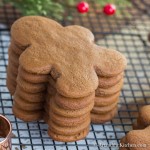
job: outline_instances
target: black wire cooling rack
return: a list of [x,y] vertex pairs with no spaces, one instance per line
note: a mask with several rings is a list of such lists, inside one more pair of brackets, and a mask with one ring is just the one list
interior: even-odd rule
[[94,3],[91,3],[91,10],[88,14],[84,15],[80,15],[76,13],[74,9],[68,11],[73,17],[73,21],[69,21],[65,19],[62,23],[64,25],[75,24],[79,24],[88,28],[91,29],[95,36],[96,42],[99,45],[116,49],[122,53],[127,57],[128,61],[128,66],[125,73],[125,80],[123,89],[121,93],[120,100],[118,105],[119,109],[118,114],[111,122],[108,122],[103,125],[96,125],[92,124],[91,127],[90,132],[86,138],[86,139],[76,142],[67,143],[59,142],[54,141],[49,138],[47,134],[47,126],[43,121],[39,122],[25,123],[14,116],[11,109],[12,107],[12,99],[6,86],[6,69],[8,62],[8,47],[10,40],[10,31],[9,33],[10,26],[14,20],[16,20],[20,15],[16,9],[12,7],[8,6],[3,6],[0,10],[0,113],[6,116],[11,122],[13,127],[12,144],[12,149],[15,150],[118,150],[119,141],[126,133],[132,129],[132,124],[136,119],[139,108],[144,105],[150,103],[150,45],[147,39],[148,34],[150,31],[150,14],[149,12],[150,4],[149,0],[132,0],[132,7],[122,8],[117,8],[121,14],[110,17],[108,17],[101,13],[101,8]]

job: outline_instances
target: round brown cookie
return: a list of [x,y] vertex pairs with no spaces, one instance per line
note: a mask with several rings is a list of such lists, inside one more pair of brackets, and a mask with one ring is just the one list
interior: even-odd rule
[[35,121],[41,120],[43,117],[43,110],[31,111],[27,112],[29,111],[25,111],[23,110],[18,108],[16,104],[14,104],[12,110],[13,110],[13,114],[18,118],[26,122]]
[[105,114],[109,112],[115,108],[117,106],[118,100],[116,102],[112,104],[107,106],[101,107],[94,106],[91,112],[97,114]]
[[108,88],[109,89],[98,88],[96,89],[95,94],[98,98],[100,95],[100,97],[103,96],[109,96],[119,92],[121,89],[123,85],[123,79],[121,79],[117,84],[112,87]]
[[19,72],[19,76],[26,81],[32,83],[41,83],[49,81],[48,80],[48,75],[43,75],[37,74],[29,73],[26,71],[25,71],[20,65],[18,70]]
[[68,117],[78,117],[83,115],[86,114],[91,111],[94,105],[94,101],[91,101],[91,105],[90,103],[87,107],[81,109],[75,110],[77,109],[68,110],[63,108],[59,106],[55,103],[55,99],[51,99],[50,104],[50,111],[52,111],[61,116]]
[[78,133],[74,135],[60,135],[54,132],[53,130],[49,129],[48,130],[48,135],[53,139],[56,141],[67,142],[72,142],[80,140],[86,137],[89,132],[89,127],[83,130],[83,131]]
[[79,109],[87,107],[91,102],[92,101],[94,101],[95,96],[95,92],[93,92],[93,93],[86,97],[82,98],[74,99],[76,98],[68,98],[61,95],[57,93],[55,97],[55,101],[57,105],[64,108],[65,109]]
[[16,90],[16,94],[20,94],[18,95],[26,101],[33,103],[41,102],[45,101],[45,92],[37,93],[28,93],[26,92],[22,89],[21,89],[19,85],[17,85]]
[[117,102],[120,94],[120,90],[119,92],[114,94],[115,95],[107,96],[95,97],[94,102],[95,102],[95,106],[97,106],[101,107],[110,105],[116,102],[116,100]]
[[113,86],[117,84],[123,77],[124,73],[120,73],[122,74],[119,74],[116,76],[108,78],[106,77],[98,77],[99,79],[99,83],[98,87],[103,88],[108,88]]
[[32,111],[39,110],[43,109],[43,102],[32,103],[27,101],[26,101],[17,94],[15,94],[14,97],[14,102],[16,106],[17,104],[17,107],[25,111]]
[[98,54],[99,52],[98,58],[100,61],[97,60],[97,61],[102,63],[97,64],[97,66],[95,67],[97,75],[103,77],[113,77],[121,73],[122,72],[123,72],[127,65],[127,61],[125,57],[119,52],[115,50],[111,49],[109,49],[102,47],[97,47]]
[[115,108],[111,111],[105,114],[99,114],[91,113],[91,121],[92,123],[99,124],[100,123],[101,124],[106,122],[112,120],[115,115],[116,115],[118,108],[117,107]]
[[52,96],[56,94],[57,90],[49,84],[47,86],[47,91],[50,96]]
[[89,119],[90,117],[90,113],[88,113],[78,117],[74,117],[70,118],[64,117],[56,114],[52,111],[50,111],[50,116],[52,121],[57,124],[60,125],[61,122],[61,126],[67,127],[72,126],[76,126],[80,124],[81,125],[84,121]]
[[91,119],[90,121],[90,118],[89,118],[84,122],[82,122],[82,125],[80,125],[68,127],[61,126],[61,122],[59,125],[54,123],[51,119],[49,120],[48,124],[50,129],[54,131],[56,134],[65,135],[74,135],[78,133],[83,131],[85,128],[89,127]]
[[36,83],[31,83],[24,80],[19,76],[17,76],[17,84],[18,84],[20,88],[29,93],[37,93],[42,92],[46,90],[46,84],[44,83],[40,83],[42,84],[38,83],[40,84]]

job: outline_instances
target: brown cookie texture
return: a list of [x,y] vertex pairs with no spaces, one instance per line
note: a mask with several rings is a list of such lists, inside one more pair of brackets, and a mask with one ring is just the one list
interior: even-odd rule
[[[41,17],[29,16],[31,17],[24,17],[16,21],[12,26],[11,32],[12,38],[17,45],[26,46],[27,48],[21,55],[19,59],[19,63],[26,71],[31,73],[46,74],[50,73],[54,68],[57,80],[56,85],[57,90],[60,94],[64,96],[73,98],[84,97],[88,95],[96,89],[98,85],[98,78],[96,74],[102,73],[101,76],[105,75],[108,76],[114,76],[120,73],[125,69],[126,65],[126,60],[124,56],[120,53],[114,50],[105,49],[98,46],[93,43],[93,36],[86,36],[92,34],[89,30],[79,26],[62,27],[61,25],[47,18]],[[82,38],[79,37],[78,31],[82,36]],[[47,28],[48,25],[51,28]],[[49,47],[50,44],[51,50]],[[46,42],[48,38],[48,42]],[[59,48],[63,46],[63,48]]]
[[111,111],[115,108],[116,108],[118,101],[118,99],[116,102],[110,105],[101,107],[95,106],[93,108],[91,112],[92,113],[99,114],[103,114],[107,113]]
[[117,107],[115,108],[111,111],[107,113],[103,114],[99,114],[91,113],[91,122],[95,124],[100,124],[104,123],[113,119],[117,112]]
[[[121,143],[128,144],[128,143],[133,145],[133,144],[138,146],[132,147],[128,147],[129,149],[136,150],[150,150],[150,140],[149,136],[150,132],[150,126],[146,127],[145,129],[139,130],[133,130],[127,133],[125,137],[122,139],[121,138]],[[140,146],[137,145],[146,145],[144,146],[138,147]],[[119,149],[122,150],[122,148]]]
[[10,63],[16,66],[17,68],[19,65],[19,55],[15,54],[12,50],[10,45],[8,52],[9,57],[10,55],[9,59],[9,63]]
[[98,87],[106,89],[104,88],[108,88],[111,87],[117,84],[123,77],[124,73],[123,72],[121,73],[116,76],[108,78],[106,77],[100,77],[99,75],[99,83]]
[[50,129],[52,130],[59,135],[59,134],[62,135],[67,135],[65,136],[69,135],[72,136],[70,135],[74,135],[78,133],[83,131],[84,129],[89,127],[90,121],[91,121],[89,117],[87,120],[82,123],[82,125],[79,125],[67,127],[61,126],[55,123],[50,119],[49,122],[50,125],[49,128]]
[[20,87],[25,91],[29,93],[36,93],[41,92],[46,90],[46,84],[35,83],[31,83],[24,80],[19,76],[17,76],[17,83],[19,86]]
[[98,97],[96,96],[94,100],[94,102],[95,104],[94,103],[95,106],[104,107],[112,104],[116,102],[116,100],[117,102],[120,94],[120,90],[119,92],[114,94],[110,96],[104,96]]
[[56,95],[57,92],[55,88],[49,84],[48,83],[47,90],[47,94],[50,96]]
[[7,70],[7,76],[8,80],[12,81],[13,84],[14,82],[15,86],[17,84],[16,81],[16,75],[12,74],[11,74],[9,70]]
[[15,104],[13,104],[13,106],[12,110],[14,115],[18,118],[26,122],[37,121],[42,119],[43,117],[43,110],[38,111],[40,110],[34,111],[25,111],[21,109]]
[[95,94],[97,97],[101,96],[99,97],[104,96],[110,96],[114,94],[119,92],[121,89],[123,85],[123,79],[118,82],[120,83],[118,83],[112,87],[108,88],[109,89],[98,88],[96,89]]
[[43,106],[41,102],[35,103],[30,102],[26,101],[19,96],[20,95],[15,94],[14,97],[14,102],[17,106],[19,108],[25,111],[32,111],[39,110],[43,109]]
[[45,101],[45,93],[44,92],[40,93],[28,93],[21,89],[20,88],[17,84],[16,91],[16,93],[20,95],[19,96],[23,99],[28,102],[34,103],[43,102]]
[[8,77],[6,80],[6,84],[8,89],[12,96],[13,95],[14,95],[16,88],[16,84],[13,83],[15,82],[12,82]]
[[67,98],[59,94],[56,94],[55,99],[56,104],[59,106],[60,106],[65,109],[81,109],[87,107],[89,104],[90,106],[91,101],[93,101],[95,96],[95,92],[93,92],[93,93],[86,97],[82,98],[74,99],[76,98]]
[[11,69],[13,73],[17,75],[18,74],[18,70],[17,66],[16,66],[12,63],[8,62],[8,68],[10,71]]
[[[14,67],[11,67],[11,65],[8,64],[8,66],[7,66],[7,74],[9,71],[14,76],[16,76],[17,77],[18,74],[18,69],[15,68],[15,71],[13,70],[14,69]],[[16,71],[16,72],[15,72]]]
[[20,66],[18,70],[19,72],[19,76],[24,80],[28,82],[35,83],[44,83],[48,81],[48,75],[43,75],[37,74],[29,73],[26,71]]
[[16,87],[17,84],[15,79],[17,78],[15,76],[10,74],[8,70],[7,71],[7,75],[6,84],[11,94],[14,95]]
[[82,125],[82,123],[90,118],[90,113],[88,113],[84,115],[77,117],[75,117],[69,118],[58,115],[51,111],[50,113],[51,119],[55,124],[60,125],[60,121],[61,122],[61,126],[64,127],[70,127],[80,125]]
[[81,116],[91,111],[94,105],[94,101],[90,101],[92,102],[86,107],[81,109],[76,109],[68,110],[70,109],[65,109],[61,107],[56,104],[54,99],[51,99],[50,104],[50,110],[51,110],[57,114],[65,117],[76,117]]
[[[14,78],[12,74],[12,76],[9,74],[7,74],[7,79],[6,79],[8,87],[12,85],[10,84],[14,85],[15,88],[17,84],[17,83],[15,79],[15,76]],[[14,90],[15,90],[15,89],[14,88]]]
[[12,37],[10,45],[11,49],[15,54],[20,56],[23,52],[28,46],[23,47],[25,46],[19,46],[19,44],[14,41]]
[[134,125],[134,129],[143,129],[150,125],[150,114],[149,116],[150,112],[150,105],[145,105],[147,106],[144,106],[141,108],[140,109],[137,120],[136,125],[135,127]]
[[[117,75],[123,72],[126,67],[127,63],[127,61],[125,57],[119,52],[115,50],[111,49],[107,49],[103,47],[101,47],[101,50],[103,51],[98,50],[99,55],[96,55],[99,57],[97,57],[101,62],[100,64],[95,67],[97,75],[103,77],[112,77]],[[96,48],[99,49],[99,47]]]
[[76,134],[74,135],[69,136],[71,135],[60,135],[54,132],[53,130],[49,129],[48,132],[49,136],[53,139],[57,141],[66,142],[71,142],[80,140],[85,138],[89,131],[89,127],[83,130],[83,131]]
[[[9,79],[16,82],[17,76],[18,75],[14,72],[11,72],[13,71],[9,68],[11,67],[7,67],[7,78],[11,78]],[[9,76],[11,77],[8,77]]]

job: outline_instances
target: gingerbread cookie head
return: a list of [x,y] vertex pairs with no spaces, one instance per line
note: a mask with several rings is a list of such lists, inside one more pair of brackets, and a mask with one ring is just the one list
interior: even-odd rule
[[13,40],[21,46],[27,46],[26,50],[22,53],[19,60],[19,64],[27,71],[31,73],[46,74],[50,74],[56,81],[56,88],[59,93],[67,97],[74,97],[74,98],[87,96],[91,93],[97,88],[98,84],[98,79],[97,74],[102,74],[110,76],[122,72],[126,65],[126,61],[124,57],[118,52],[111,50],[104,50],[100,47],[94,44],[94,37],[92,33],[88,29],[78,26],[73,26],[63,27],[59,24],[49,19],[41,17],[33,16],[28,17],[24,17],[20,19],[13,24],[11,32]]

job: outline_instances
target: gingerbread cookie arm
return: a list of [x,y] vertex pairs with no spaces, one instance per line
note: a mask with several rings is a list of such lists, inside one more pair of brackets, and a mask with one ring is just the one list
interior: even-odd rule
[[99,46],[96,46],[95,48],[97,52],[97,64],[95,66],[96,71],[98,76],[111,77],[115,76],[119,74],[124,71],[125,67],[126,69],[127,62],[126,58],[119,52],[115,50],[109,49],[104,48]]

